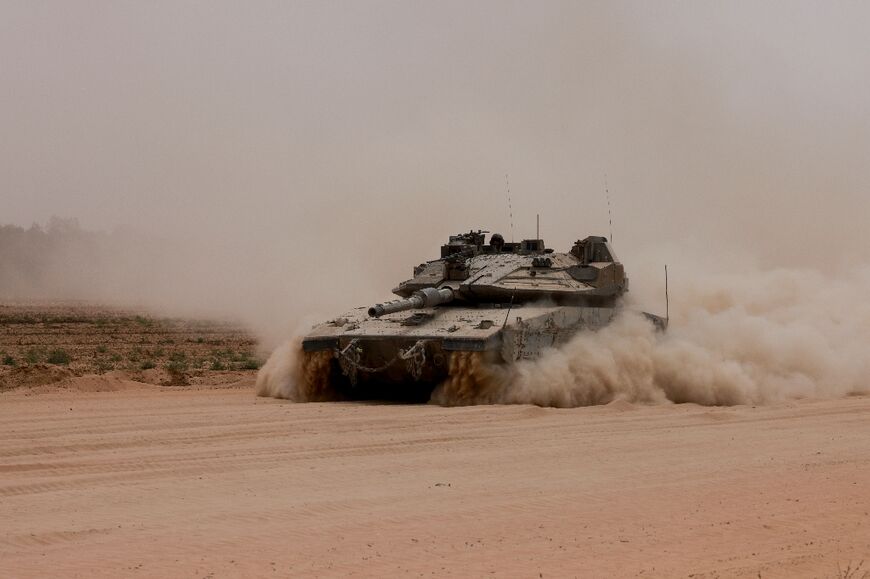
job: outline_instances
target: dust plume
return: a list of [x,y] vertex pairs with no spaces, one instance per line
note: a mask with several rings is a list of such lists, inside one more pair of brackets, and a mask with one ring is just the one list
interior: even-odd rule
[[257,396],[280,398],[298,402],[334,401],[340,398],[330,386],[328,378],[332,352],[328,351],[315,352],[308,355],[303,354],[301,346],[301,338],[294,338],[277,347],[258,373],[255,388]]
[[[487,364],[478,353],[458,352],[450,355],[449,378],[432,392],[431,402],[448,406],[480,404],[533,404],[541,406],[572,407],[605,404],[619,400],[635,403],[658,404],[690,402],[705,405],[760,404],[802,398],[831,398],[870,391],[870,269],[860,269],[836,279],[811,270],[780,270],[744,274],[707,276],[687,281],[667,332],[656,332],[647,320],[633,309],[631,303],[613,324],[596,332],[581,332],[564,347],[546,351],[540,359],[508,365]],[[330,353],[302,362],[298,339],[276,350],[258,376],[258,394],[302,402],[335,399],[324,381]]]
[[550,350],[536,361],[522,361],[508,368],[489,368],[465,359],[455,375],[433,393],[432,402],[447,405],[483,403],[526,403],[544,406],[570,407],[604,404],[617,400],[641,403],[692,402],[705,405],[759,404],[790,399],[839,397],[870,390],[870,272],[865,269],[836,280],[811,270],[781,270],[737,276],[724,275],[693,281],[666,334],[657,333],[642,316],[626,312],[613,324],[597,332],[580,333],[565,348]]

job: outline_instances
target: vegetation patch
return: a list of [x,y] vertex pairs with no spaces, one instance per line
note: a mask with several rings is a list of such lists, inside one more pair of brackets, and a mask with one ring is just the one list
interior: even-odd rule
[[[230,373],[254,371],[262,364],[255,354],[256,340],[243,329],[228,322],[159,317],[133,310],[114,309],[84,304],[51,304],[38,305],[2,305],[0,316],[0,382],[13,373],[48,368],[54,373],[67,372],[71,375],[100,374],[112,371],[126,371],[141,380],[143,370],[159,369],[160,380],[170,379],[174,385],[202,382],[212,372]],[[220,379],[236,379],[228,375]]]
[[183,352],[173,352],[170,356],[169,362],[166,366],[166,369],[173,374],[182,374],[188,371],[189,365],[186,354]]
[[246,357],[238,362],[235,367],[240,370],[258,370],[261,365],[260,361],[252,357]]
[[71,362],[71,358],[65,350],[61,349],[55,349],[50,351],[47,357],[46,361],[51,364],[60,365],[67,365]]
[[24,352],[24,359],[26,363],[31,364],[36,364],[41,362],[44,357],[44,353],[41,349],[37,348],[30,348]]

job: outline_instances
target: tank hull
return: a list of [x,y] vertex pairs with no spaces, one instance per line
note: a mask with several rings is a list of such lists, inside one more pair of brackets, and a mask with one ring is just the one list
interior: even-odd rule
[[524,305],[520,307],[440,307],[416,309],[375,318],[368,317],[365,308],[359,308],[315,328],[303,338],[302,346],[305,353],[331,356],[328,381],[340,399],[384,399],[414,401],[426,401],[433,390],[450,376],[451,358],[458,352],[478,352],[485,363],[508,364],[521,360],[538,358],[547,349],[561,346],[580,331],[594,331],[608,325],[618,313],[617,308],[549,305]]

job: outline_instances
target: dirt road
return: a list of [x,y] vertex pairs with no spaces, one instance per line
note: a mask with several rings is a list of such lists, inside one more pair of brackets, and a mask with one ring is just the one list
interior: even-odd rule
[[870,397],[802,402],[772,407],[705,408],[696,406],[636,407],[615,403],[605,407],[563,410],[521,406],[450,408],[427,406],[292,403],[254,397],[250,390],[185,390],[145,386],[116,392],[8,392],[0,395],[0,577],[156,577],[319,576],[676,577],[837,577],[851,563],[870,562]]

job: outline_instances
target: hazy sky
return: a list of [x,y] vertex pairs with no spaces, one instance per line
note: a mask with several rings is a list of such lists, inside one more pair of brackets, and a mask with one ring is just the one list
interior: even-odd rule
[[[437,245],[450,233],[480,227],[510,233],[505,195],[505,173],[509,173],[517,238],[533,236],[535,213],[541,213],[543,238],[559,249],[590,233],[607,233],[604,174],[611,190],[616,248],[631,273],[633,258],[678,262],[685,253],[733,264],[725,255],[744,255],[762,267],[806,265],[823,268],[870,260],[870,73],[870,4],[861,2],[181,2],[0,1],[0,222],[25,225],[54,216],[77,217],[84,227],[106,230],[125,224],[199,248],[198,268],[228,270],[247,281],[230,292],[241,300],[262,279],[276,289],[264,300],[340,280],[360,296],[337,291],[329,306],[368,300],[407,276],[413,264],[437,254]],[[215,285],[229,286],[227,274]]]

